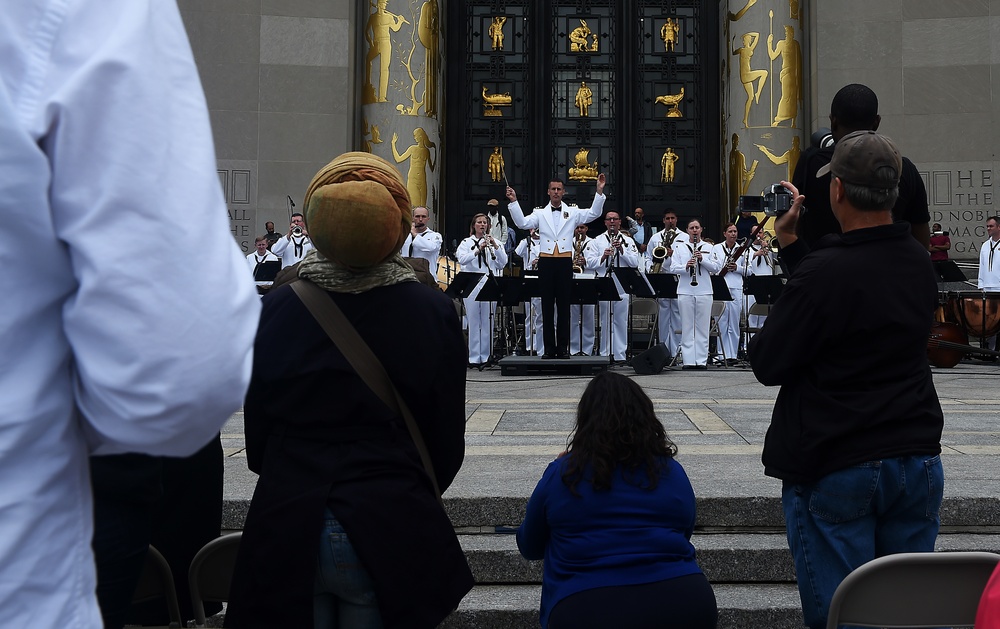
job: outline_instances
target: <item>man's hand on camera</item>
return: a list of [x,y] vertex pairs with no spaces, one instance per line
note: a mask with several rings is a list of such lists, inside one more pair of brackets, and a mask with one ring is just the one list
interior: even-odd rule
[[793,198],[792,204],[789,210],[775,219],[775,234],[778,239],[779,243],[783,248],[788,246],[797,240],[796,230],[796,226],[805,197],[799,193],[798,189],[792,184],[786,181],[781,181],[780,184],[790,191]]

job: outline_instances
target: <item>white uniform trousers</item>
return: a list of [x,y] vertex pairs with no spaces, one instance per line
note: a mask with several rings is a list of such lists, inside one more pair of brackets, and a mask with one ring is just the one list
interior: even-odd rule
[[[611,356],[615,360],[624,361],[627,344],[627,322],[629,306],[628,296],[624,295],[622,301],[608,302],[600,302],[601,339],[600,356]],[[608,321],[613,316],[613,327]],[[610,349],[613,342],[613,357]]]
[[488,276],[484,276],[470,295],[464,301],[468,321],[469,351],[469,362],[473,364],[482,364],[488,362],[492,348],[492,335],[491,316],[494,312],[495,302],[485,302],[475,301]]
[[525,344],[526,351],[534,351],[540,354],[544,352],[543,343],[543,325],[541,309],[541,297],[534,297],[528,302],[524,302],[525,312],[525,324],[524,328]]
[[706,365],[708,357],[710,323],[713,297],[710,293],[706,295],[679,295],[678,300],[680,313],[682,334],[681,348],[684,365]]
[[743,303],[743,289],[730,287],[729,290],[734,300],[725,303],[725,308],[719,319],[718,325],[721,336],[723,351],[727,359],[735,359],[739,348],[740,332],[740,322]]
[[[594,350],[595,338],[595,305],[577,305],[571,306],[570,353],[575,354],[583,353],[590,356]],[[582,311],[582,343],[581,340],[581,309]]]
[[660,342],[665,344],[671,357],[676,355],[680,345],[681,336],[676,332],[681,329],[680,321],[679,308],[677,299],[658,299],[659,310],[658,315],[658,333]]

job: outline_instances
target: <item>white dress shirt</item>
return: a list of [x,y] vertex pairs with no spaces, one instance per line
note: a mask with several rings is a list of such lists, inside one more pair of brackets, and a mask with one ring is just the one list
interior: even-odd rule
[[440,234],[428,228],[415,238],[411,234],[407,236],[400,251],[400,255],[407,257],[415,257],[427,260],[429,267],[430,273],[436,277],[438,268],[438,260],[440,256],[442,238]]

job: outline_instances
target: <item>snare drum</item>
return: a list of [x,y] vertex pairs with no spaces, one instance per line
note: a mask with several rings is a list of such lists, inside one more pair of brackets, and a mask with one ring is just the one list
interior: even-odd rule
[[947,303],[945,309],[945,320],[953,319],[962,326],[969,335],[981,338],[986,338],[996,335],[1000,330],[1000,293],[980,291],[959,291],[948,293]]

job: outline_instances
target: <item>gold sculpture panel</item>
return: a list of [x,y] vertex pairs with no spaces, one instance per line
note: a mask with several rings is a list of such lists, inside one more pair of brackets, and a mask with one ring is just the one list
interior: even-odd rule
[[[425,115],[432,117],[436,115],[436,107],[438,99],[438,77],[440,73],[439,34],[439,15],[438,0],[428,0],[422,4],[419,16],[417,32],[420,42],[425,49],[425,62],[424,72],[425,78],[423,103]],[[417,108],[415,103],[414,110]]]
[[500,182],[504,175],[505,163],[500,147],[495,146],[492,153],[489,157],[487,166],[492,182]]
[[490,37],[492,44],[492,50],[499,51],[503,51],[504,38],[503,27],[508,18],[505,16],[493,16],[491,25],[488,30],[488,36]]
[[[774,39],[773,32],[768,36],[767,45],[769,58],[773,61],[781,56],[781,69],[779,73],[779,81],[781,89],[781,95],[771,125],[773,127],[786,120],[791,120],[791,127],[795,129],[798,110],[798,103],[801,99],[801,91],[802,79],[801,74],[802,56],[800,44],[794,37],[794,28],[789,25],[784,25],[785,38],[772,45]],[[773,19],[773,11],[768,12]]]
[[579,111],[580,117],[589,117],[589,108],[593,103],[593,94],[591,89],[587,86],[586,82],[581,82],[580,86],[575,95],[575,106]]
[[[386,8],[387,0],[377,0],[374,12],[370,15],[366,24],[364,34],[368,47],[366,62],[365,84],[363,88],[363,102],[367,104],[378,102],[387,102],[387,92],[390,75],[389,70],[391,58],[391,32],[398,32],[403,24],[409,23],[403,16],[389,12]],[[379,80],[377,90],[372,80],[373,66],[377,58],[379,62]]]
[[408,160],[408,167],[406,185],[413,206],[427,206],[427,168],[434,172],[435,162],[432,150],[436,151],[436,145],[431,141],[423,128],[417,127],[413,132],[415,144],[411,145],[401,155],[397,149],[398,135],[394,132],[391,143],[392,154],[397,164]]
[[498,117],[502,116],[502,111],[498,107],[512,106],[512,98],[510,92],[506,92],[499,94],[488,94],[488,87],[482,86],[482,97],[484,110],[483,113],[484,116],[493,116]]
[[[364,150],[369,153],[373,153],[372,145],[384,143],[381,139],[379,126],[374,124],[369,127],[369,123],[365,117],[363,120],[363,136]],[[370,134],[371,138],[367,139]]]
[[679,105],[683,100],[685,92],[684,87],[681,87],[679,93],[656,96],[655,100],[655,104],[659,104],[666,105],[668,108],[666,114],[666,118],[679,118],[683,117],[683,113],[679,110]]
[[[752,103],[759,103],[760,95],[768,76],[768,71],[763,69],[757,70],[752,69],[751,65],[754,52],[760,38],[760,34],[756,32],[742,34],[742,46],[735,49],[732,54],[739,57],[740,79],[746,92],[747,97],[744,108],[743,125],[745,129],[749,127],[748,121]],[[755,90],[754,81],[759,81]]]
[[596,181],[598,177],[598,164],[596,159],[592,164],[588,162],[589,156],[589,149],[581,148],[576,154],[574,158],[574,166],[569,168],[569,180],[584,182],[589,181]]
[[681,157],[670,147],[668,147],[663,154],[661,158],[661,183],[671,183],[674,181],[676,172],[675,168],[676,163]]
[[660,30],[660,37],[664,44],[666,52],[673,52],[678,41],[679,31],[679,21],[673,18],[668,18]]
[[786,164],[786,181],[791,181],[797,163],[801,155],[800,140],[799,136],[793,136],[791,147],[781,155],[776,155],[765,146],[761,144],[754,144],[773,164],[777,165]]
[[758,164],[758,160],[754,160],[748,170],[746,166],[746,159],[743,153],[739,149],[739,137],[735,132],[732,136],[732,147],[729,154],[728,182],[730,211],[735,212],[741,195],[745,195],[755,174]]
[[580,19],[580,26],[575,28],[570,32],[568,37],[570,41],[570,52],[598,52],[598,34],[592,32],[585,19]]

